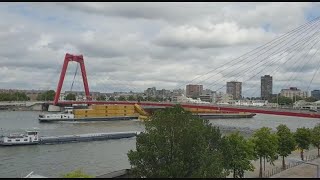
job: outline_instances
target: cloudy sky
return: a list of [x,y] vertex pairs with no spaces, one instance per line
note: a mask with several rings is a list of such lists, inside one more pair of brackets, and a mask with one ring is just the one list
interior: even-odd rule
[[[285,61],[279,57],[275,65],[261,63],[258,67],[250,67],[258,62],[243,63],[233,69],[232,64],[221,66],[226,63],[319,16],[320,12],[320,3],[314,3],[103,3],[1,3],[0,8],[0,78],[1,88],[36,89],[56,89],[65,53],[78,54],[83,54],[87,71],[90,91],[112,92],[117,91],[142,91],[147,88],[154,86],[158,89],[184,88],[187,83],[202,83],[204,87],[225,92],[224,82],[234,80],[243,81],[244,96],[260,96],[260,75],[271,74],[274,78],[274,93],[287,86],[296,86],[302,89],[307,89],[309,83],[316,71],[318,65],[317,56],[297,74],[297,82],[289,81],[291,73],[298,73],[292,65],[299,65],[293,62],[280,66],[280,62]],[[70,90],[77,64],[72,62],[69,67],[63,90]],[[73,90],[83,90],[80,72],[78,72],[73,86]],[[320,79],[316,75],[310,88],[320,88]],[[281,69],[273,74],[265,66],[277,68],[277,63]],[[316,52],[318,46],[314,46],[311,50]],[[229,70],[220,70],[229,66]]]

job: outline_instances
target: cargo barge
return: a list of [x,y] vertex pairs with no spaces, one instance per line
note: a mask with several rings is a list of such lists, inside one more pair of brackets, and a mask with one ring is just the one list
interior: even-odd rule
[[[147,111],[137,104],[132,105],[93,105],[88,109],[74,109],[70,107],[65,109],[65,113],[55,114],[40,114],[38,120],[41,122],[47,122],[68,121],[109,121],[132,120],[137,120],[135,119],[143,120],[147,120],[149,116],[154,112],[152,111]],[[225,112],[218,110],[207,109],[199,108],[183,108],[187,111],[190,111],[195,116],[207,119],[219,119],[242,118],[251,118],[257,114],[251,113],[245,113],[241,112],[237,113],[233,112]]]
[[118,139],[129,138],[134,137],[140,133],[140,132],[136,131],[122,132],[100,133],[83,134],[75,135],[50,136],[45,137],[45,136],[38,137],[38,132],[36,131],[27,131],[26,134],[14,135],[5,136],[1,136],[0,141],[0,145],[6,146],[25,145],[51,144],[64,143],[77,142],[94,141],[103,140]]

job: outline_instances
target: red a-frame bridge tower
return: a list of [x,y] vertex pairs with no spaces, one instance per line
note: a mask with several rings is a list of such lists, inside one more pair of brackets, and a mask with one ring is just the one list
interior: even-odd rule
[[91,100],[87,78],[84,62],[83,55],[72,55],[67,53],[65,56],[64,62],[60,76],[59,82],[57,88],[54,100],[53,105],[57,105],[60,95],[63,83],[68,65],[68,64],[70,61],[74,61],[80,64],[80,65],[82,76],[84,87],[86,98],[87,100]]

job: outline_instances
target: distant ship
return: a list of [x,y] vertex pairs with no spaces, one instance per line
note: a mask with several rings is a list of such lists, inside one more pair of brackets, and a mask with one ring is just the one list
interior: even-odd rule
[[137,105],[93,105],[92,108],[88,109],[73,109],[73,107],[65,107],[65,111],[63,113],[45,114],[40,114],[38,118],[39,122],[44,122],[67,121],[103,121],[126,120],[131,120],[143,118],[143,116],[141,116],[141,107]]
[[[66,107],[64,113],[48,114],[40,114],[38,120],[41,122],[70,121],[106,121],[129,120],[133,120],[137,119],[142,120],[148,120],[148,118],[153,112],[147,112],[138,104],[133,105],[93,105],[88,109],[74,109],[71,107]],[[206,119],[220,119],[243,118],[251,118],[257,114],[252,113],[240,112],[225,112],[218,110],[199,108],[183,108],[186,110],[192,112],[196,116]]]

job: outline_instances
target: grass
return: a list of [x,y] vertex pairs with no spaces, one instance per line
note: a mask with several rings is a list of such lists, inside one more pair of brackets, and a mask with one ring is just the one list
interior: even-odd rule
[[83,171],[79,169],[74,171],[73,171],[62,175],[62,178],[94,178],[94,176],[92,176],[83,172]]

